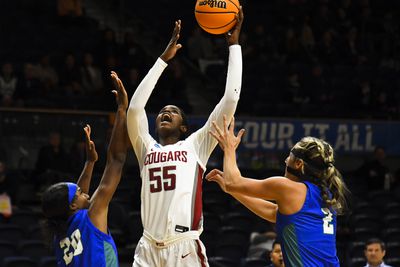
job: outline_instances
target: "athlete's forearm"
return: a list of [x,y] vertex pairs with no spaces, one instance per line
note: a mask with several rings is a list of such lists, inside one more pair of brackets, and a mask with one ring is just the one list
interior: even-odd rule
[[92,176],[94,166],[95,162],[93,161],[88,161],[88,159],[85,163],[84,167],[79,178],[77,182],[77,185],[81,188],[82,192],[87,193],[88,193]]
[[271,202],[263,199],[245,196],[245,195],[238,193],[232,193],[231,195],[250,210],[257,215],[262,218],[270,222],[275,223],[276,221],[276,215],[278,207],[277,204]]
[[143,110],[156,84],[163,71],[167,67],[167,63],[162,60],[163,59],[158,58],[156,62],[153,66],[149,71],[137,88],[130,102],[129,109],[134,111]]
[[242,60],[241,45],[231,45],[229,48],[229,60],[228,67],[227,76],[224,94],[220,102],[217,106],[213,112],[215,116],[215,120],[218,125],[223,125],[223,115],[226,115],[229,120],[234,115],[240,97],[242,77]]
[[229,46],[229,55],[228,64],[227,77],[225,89],[224,98],[228,101],[237,102],[239,99],[241,89],[242,77],[242,58],[241,45],[236,44]]
[[130,102],[127,115],[127,125],[129,137],[136,154],[141,148],[142,144],[137,140],[142,138],[144,136],[149,134],[147,117],[145,111],[145,106],[156,84],[164,69],[166,68],[167,64],[159,58],[154,65],[149,71],[136,90]]
[[228,121],[234,115],[238,102],[240,96],[242,75],[242,54],[240,45],[231,45],[229,48],[229,59],[227,79],[224,95],[220,101],[213,110],[204,126],[195,133],[194,137],[197,140],[193,143],[199,144],[198,148],[201,161],[206,164],[208,158],[217,144],[217,141],[208,133],[212,128],[212,123],[214,120],[221,129],[223,126],[223,115],[227,115]]
[[109,146],[107,154],[107,162],[112,161],[118,161],[123,163],[125,160],[127,152],[127,147],[128,147],[127,143],[128,139],[127,135],[126,116],[126,111],[122,108],[118,108],[115,119]]

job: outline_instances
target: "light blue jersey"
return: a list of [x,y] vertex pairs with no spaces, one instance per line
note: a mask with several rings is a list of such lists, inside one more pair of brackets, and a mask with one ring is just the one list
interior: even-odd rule
[[319,187],[305,180],[304,183],[307,187],[306,199],[301,210],[294,214],[290,215],[284,215],[278,212],[277,215],[276,225],[278,237],[281,243],[283,256],[286,267],[323,267],[340,266],[336,253],[336,212],[324,207]]
[[103,233],[92,224],[88,215],[88,210],[80,210],[68,219],[68,225],[67,236],[60,239],[56,238],[55,241],[55,248],[57,263],[59,267],[118,267],[118,263],[117,250],[113,238],[108,234]]

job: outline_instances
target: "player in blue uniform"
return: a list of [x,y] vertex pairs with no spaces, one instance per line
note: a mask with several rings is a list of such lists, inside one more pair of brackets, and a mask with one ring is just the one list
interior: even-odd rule
[[46,218],[45,230],[54,246],[58,266],[79,267],[118,267],[118,260],[116,247],[111,235],[108,230],[107,223],[108,206],[119,183],[126,156],[128,140],[126,126],[126,111],[128,104],[128,100],[126,92],[116,73],[112,72],[111,77],[115,88],[114,92],[118,106],[113,130],[108,149],[106,166],[100,183],[90,200],[88,194],[94,164],[98,157],[94,143],[90,139],[91,130],[89,125],[85,126],[87,160],[81,175],[76,184],[72,183],[59,183],[51,186],[43,193],[42,204],[43,212]]
[[[218,141],[224,152],[223,172],[214,168],[206,177],[209,181],[216,181],[224,191],[229,193],[258,215],[267,220],[276,223],[278,239],[282,246],[283,255],[285,266],[299,267],[304,266],[340,266],[336,253],[336,215],[345,209],[347,189],[341,178],[340,174],[334,165],[333,149],[328,143],[320,139],[312,137],[304,137],[294,145],[285,161],[286,168],[284,177],[273,177],[262,180],[258,180],[242,177],[237,165],[235,151],[245,130],[241,129],[236,137],[234,133],[234,120],[229,127],[225,117],[224,128],[222,130],[214,123],[215,132],[210,132]],[[274,200],[275,204],[265,200]]]

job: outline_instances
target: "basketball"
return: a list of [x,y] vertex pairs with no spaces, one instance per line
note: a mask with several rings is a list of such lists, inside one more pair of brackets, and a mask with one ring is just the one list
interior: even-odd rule
[[236,23],[236,14],[238,14],[240,5],[238,0],[197,0],[195,8],[195,16],[199,26],[207,32],[213,34],[223,34],[229,31]]

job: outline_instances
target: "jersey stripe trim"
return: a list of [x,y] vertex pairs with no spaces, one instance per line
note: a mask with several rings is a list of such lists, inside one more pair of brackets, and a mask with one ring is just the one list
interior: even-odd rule
[[192,225],[191,230],[197,230],[199,229],[199,225],[202,215],[202,187],[203,169],[199,166],[201,165],[197,165],[196,175],[194,183],[193,196],[194,194],[194,201],[192,201]]
[[196,240],[197,248],[197,254],[200,260],[201,267],[207,267],[205,263],[205,258],[203,254],[201,245],[199,240]]

